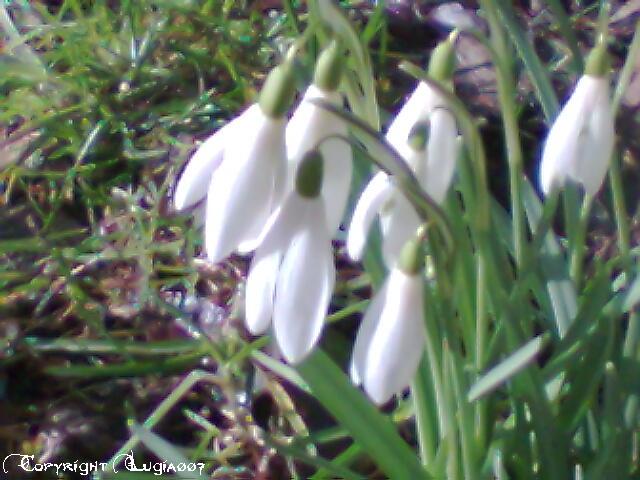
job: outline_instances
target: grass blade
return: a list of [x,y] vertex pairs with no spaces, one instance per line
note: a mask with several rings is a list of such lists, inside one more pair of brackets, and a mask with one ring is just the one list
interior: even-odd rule
[[528,342],[482,376],[470,389],[468,395],[468,400],[472,402],[490,393],[499,387],[534,361],[546,344],[546,336],[538,336]]
[[356,442],[359,443],[389,478],[410,480],[428,477],[421,466],[412,450],[398,434],[390,419],[381,414],[351,383],[342,371],[326,354],[318,350],[299,366],[298,370],[311,389],[314,395],[339,423],[349,431]]

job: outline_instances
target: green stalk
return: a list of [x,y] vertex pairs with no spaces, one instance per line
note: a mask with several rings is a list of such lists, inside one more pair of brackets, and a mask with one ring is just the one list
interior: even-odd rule
[[503,120],[509,170],[512,223],[516,263],[519,268],[523,266],[525,255],[526,235],[524,214],[522,202],[522,188],[521,181],[523,173],[523,158],[515,103],[514,101],[516,93],[514,88],[510,49],[507,44],[502,25],[498,18],[497,9],[493,1],[483,0],[480,3],[487,16],[491,33],[491,42],[493,46],[493,60],[496,71],[498,94]]
[[582,54],[579,47],[576,35],[571,25],[570,20],[563,6],[559,0],[545,0],[548,6],[552,12],[558,24],[559,30],[567,43],[572,55],[573,67],[576,73],[581,73],[584,68],[584,62]]
[[[477,281],[476,320],[475,367],[479,378],[485,366],[485,348],[487,344],[487,336],[488,320],[486,308],[486,270],[484,262],[484,258],[479,258],[477,265]],[[476,401],[475,410],[476,437],[480,449],[485,447],[487,435],[487,401],[483,399]]]
[[576,183],[568,181],[561,192],[563,204],[564,223],[568,245],[569,252],[573,252],[578,234],[578,227],[580,215],[579,208],[579,197]]
[[453,382],[453,372],[447,359],[449,352],[448,343],[443,340],[442,354],[443,352],[442,360],[444,377],[445,409],[446,434],[445,439],[447,447],[447,462],[446,471],[448,480],[456,480],[461,479],[462,472],[458,444],[459,446],[458,436],[458,432],[456,428],[455,416],[456,403]]
[[625,63],[620,73],[617,85],[614,94],[612,104],[612,111],[614,118],[617,113],[622,99],[633,75],[636,69],[636,62],[640,55],[640,22],[637,22],[634,34],[632,41],[629,48]]
[[[630,276],[630,228],[627,210],[625,203],[621,169],[622,156],[618,153],[613,155],[609,171],[609,178],[617,229],[618,245],[619,250],[624,259],[625,270]],[[640,54],[640,22],[637,22],[634,34],[624,65],[621,71],[612,102],[612,111],[614,118],[619,109],[623,96],[635,70],[637,59]],[[623,351],[623,358],[635,358],[638,345],[640,341],[640,316],[635,308],[630,315],[627,329],[624,340]],[[634,426],[639,406],[639,396],[633,393],[626,402],[624,415],[626,427]]]
[[[424,299],[426,335],[426,355],[427,365],[422,361],[419,372],[425,378],[431,377],[433,383],[439,431],[439,439],[444,439],[449,434],[446,418],[446,399],[444,387],[442,369],[440,359],[440,350],[435,340],[441,338],[439,329],[434,314],[434,301],[431,297],[428,284],[424,288],[425,295]],[[423,372],[424,367],[429,370]]]
[[522,59],[524,64],[530,75],[531,81],[540,102],[546,118],[549,122],[554,119],[559,109],[557,98],[548,75],[547,70],[533,48],[530,41],[517,21],[515,12],[513,6],[513,2],[505,0],[493,0],[501,19]]
[[430,394],[426,376],[429,374],[428,365],[423,357],[415,379],[411,386],[411,395],[414,406],[416,426],[420,456],[423,464],[426,468],[435,462],[437,430],[434,421],[434,417],[429,410],[428,405],[434,401],[433,395]]
[[577,290],[579,290],[582,282],[582,277],[584,258],[586,251],[586,236],[592,200],[592,196],[586,195],[583,202],[578,222],[577,228],[575,229],[570,264],[570,275]]
[[462,457],[462,463],[465,480],[474,480],[480,478],[476,460],[476,452],[480,449],[478,445],[473,443],[474,437],[473,421],[470,414],[470,406],[466,396],[466,392],[468,388],[464,379],[464,374],[458,357],[450,350],[446,350],[445,352],[453,380],[453,389],[456,399],[458,411],[457,417],[461,443]]

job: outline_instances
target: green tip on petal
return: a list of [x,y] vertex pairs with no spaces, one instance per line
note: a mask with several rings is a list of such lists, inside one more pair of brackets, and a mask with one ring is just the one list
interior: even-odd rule
[[587,74],[596,77],[603,77],[608,75],[611,67],[610,60],[605,41],[600,41],[590,52],[587,58],[585,72]]
[[426,147],[429,137],[429,126],[428,122],[417,122],[413,127],[410,132],[408,139],[408,142],[412,149],[416,151],[423,151]]
[[416,275],[421,271],[424,265],[424,257],[421,246],[422,242],[422,238],[419,234],[417,237],[412,239],[405,243],[400,254],[398,262],[398,268],[408,275]]
[[333,40],[328,47],[323,50],[318,59],[315,67],[314,84],[321,89],[325,91],[335,91],[338,87],[340,83],[343,67],[343,54],[339,44],[336,40]]
[[308,198],[316,198],[320,193],[323,180],[324,160],[322,154],[316,149],[306,153],[297,169],[296,176],[296,190],[299,195]]
[[456,67],[455,42],[457,38],[457,31],[454,31],[447,39],[439,44],[433,51],[430,58],[428,71],[429,76],[441,82],[447,82],[451,80]]
[[295,82],[293,65],[291,61],[286,61],[271,70],[265,82],[259,97],[259,105],[264,114],[274,118],[279,118],[284,116],[291,106],[295,93]]

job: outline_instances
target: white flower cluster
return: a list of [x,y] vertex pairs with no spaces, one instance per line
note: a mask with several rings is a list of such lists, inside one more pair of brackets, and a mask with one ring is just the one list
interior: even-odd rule
[[[194,154],[177,184],[174,201],[178,211],[193,207],[206,198],[205,227],[205,249],[210,262],[219,262],[235,251],[242,253],[255,251],[246,283],[246,326],[252,334],[262,334],[270,328],[285,359],[293,363],[303,360],[318,342],[334,288],[336,274],[331,241],[344,216],[352,177],[352,154],[345,121],[310,100],[317,98],[340,108],[344,100],[338,90],[343,51],[333,42],[319,57],[313,84],[309,86],[289,121],[286,116],[293,97],[292,66],[286,62],[270,73],[258,102],[207,139]],[[422,263],[415,239],[422,222],[411,204],[386,173],[378,172],[364,190],[356,206],[347,234],[347,251],[355,261],[361,258],[372,223],[379,216],[383,243],[383,257],[390,272],[381,289],[374,296],[356,338],[351,368],[353,382],[361,384],[375,403],[383,403],[410,384],[423,352],[425,340]],[[567,177],[582,184],[589,194],[597,193],[605,174],[613,143],[613,127],[606,76],[589,73],[578,82],[578,87],[549,133],[541,166],[541,182],[545,194],[563,185]],[[386,139],[407,164],[426,193],[437,203],[443,203],[453,178],[457,154],[457,125],[444,97],[426,83],[421,81],[388,128]],[[453,44],[449,39],[433,52],[430,73],[445,84],[452,78],[454,61]]]

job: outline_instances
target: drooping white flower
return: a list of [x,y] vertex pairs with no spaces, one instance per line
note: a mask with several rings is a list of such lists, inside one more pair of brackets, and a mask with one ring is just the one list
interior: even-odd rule
[[348,131],[346,123],[340,118],[312,102],[315,99],[322,100],[336,106],[341,106],[343,101],[341,94],[336,91],[340,81],[343,54],[337,42],[333,41],[321,54],[316,65],[314,83],[308,87],[298,107],[287,125],[286,138],[288,165],[289,190],[294,188],[296,170],[306,153],[318,147],[325,160],[323,185],[321,194],[326,206],[327,221],[330,232],[336,232],[342,219],[348,198],[352,174],[352,154],[350,145],[340,137],[347,137]]
[[582,185],[589,195],[595,195],[603,183],[613,151],[614,141],[614,120],[611,108],[608,77],[585,74],[579,80],[573,93],[554,122],[550,130],[544,147],[540,169],[540,181],[544,193],[549,194],[555,189],[563,187],[568,178]]
[[279,205],[283,193],[286,171],[286,152],[284,139],[286,120],[282,118],[273,118],[264,114],[259,105],[253,105],[245,114],[249,116],[245,124],[245,128],[232,131],[235,135],[228,137],[229,145],[225,150],[222,163],[213,176],[210,183],[207,198],[205,232],[205,247],[209,261],[218,262],[243,245],[242,251],[253,249],[271,214]]
[[[347,247],[349,255],[355,260],[360,258],[365,247],[367,236],[376,215],[380,216],[383,253],[387,265],[393,265],[402,247],[411,237],[420,224],[420,220],[412,205],[384,172],[378,172],[364,190],[356,206],[348,232]],[[400,143],[396,127],[393,131],[395,146],[415,175],[421,187],[438,203],[443,202],[454,175],[457,152],[457,127],[452,114],[444,108],[438,107],[429,115],[428,143],[416,142],[406,138]],[[420,128],[420,121],[412,126],[414,134]],[[412,133],[407,133],[407,137],[411,137]],[[403,123],[406,118],[400,118]]]
[[306,156],[299,169],[297,187],[288,193],[279,210],[273,215],[252,261],[247,279],[245,317],[247,328],[254,334],[264,333],[272,323],[277,343],[284,357],[290,362],[295,363],[304,359],[318,341],[329,305],[335,281],[335,271],[331,241],[332,234],[327,227],[325,206],[320,194],[322,171],[322,156],[312,153]]
[[189,162],[177,185],[174,202],[178,210],[193,206],[206,196],[205,233],[205,248],[209,260],[215,263],[223,259],[235,250],[246,252],[254,248],[270,216],[279,205],[284,191],[286,171],[286,148],[285,143],[286,111],[290,105],[294,90],[291,65],[284,64],[273,69],[267,79],[259,101],[204,142]]
[[[444,201],[454,175],[457,153],[457,128],[455,119],[442,95],[425,82],[421,81],[398,113],[387,132],[386,139],[406,162],[415,175],[420,185],[435,202],[440,203]],[[379,215],[382,234],[383,255],[388,266],[393,267],[402,247],[411,237],[420,223],[419,217],[402,192],[394,186],[390,178],[383,172],[379,172],[373,178],[363,192],[356,206],[348,232],[347,249],[351,258],[357,261],[361,258],[369,231],[374,220]],[[453,37],[441,43],[434,51],[430,65],[430,72],[433,77],[444,82],[450,81],[454,66]],[[423,131],[428,125],[428,133]]]
[[425,333],[423,299],[423,281],[419,272],[414,268],[407,268],[402,265],[396,265],[391,271],[382,287],[375,295],[365,314],[356,338],[351,365],[351,374],[353,382],[363,386],[365,391],[376,404],[382,404],[388,401],[394,394],[399,393],[411,383],[423,354],[425,342]]

